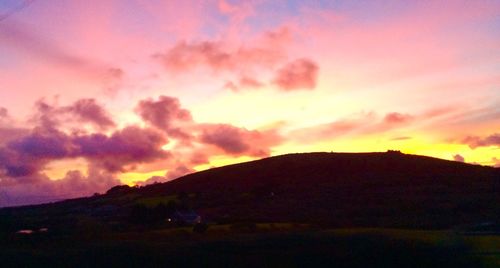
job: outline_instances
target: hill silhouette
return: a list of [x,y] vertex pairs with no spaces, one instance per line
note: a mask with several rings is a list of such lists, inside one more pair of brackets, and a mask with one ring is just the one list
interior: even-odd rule
[[413,227],[444,227],[481,221],[493,220],[498,214],[498,209],[500,173],[498,169],[421,156],[403,154],[398,152],[385,153],[313,153],[291,154],[212,169],[188,175],[170,182],[139,189],[140,193],[146,195],[172,194],[178,192],[193,192],[202,193],[202,198],[196,207],[208,217],[216,219],[224,215],[232,219],[258,221],[292,221],[325,223],[340,226],[390,226]]
[[56,225],[62,221],[71,222],[70,217],[84,215],[112,222],[125,221],[134,205],[139,203],[151,206],[171,200],[182,200],[187,206],[201,215],[204,220],[212,222],[292,222],[311,223],[336,227],[397,227],[420,228],[448,228],[465,224],[475,224],[488,221],[497,221],[500,214],[500,169],[390,151],[385,153],[305,153],[284,155],[211,169],[187,175],[172,181],[138,188],[123,186],[115,187],[103,195],[64,201],[51,204],[4,209],[0,210],[0,216],[16,215],[15,219],[29,219],[30,224],[45,225]]

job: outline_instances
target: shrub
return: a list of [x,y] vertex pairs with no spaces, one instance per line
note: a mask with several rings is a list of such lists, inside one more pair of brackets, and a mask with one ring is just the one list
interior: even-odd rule
[[208,229],[208,225],[205,223],[198,223],[193,226],[193,232],[198,233],[205,233],[207,230]]

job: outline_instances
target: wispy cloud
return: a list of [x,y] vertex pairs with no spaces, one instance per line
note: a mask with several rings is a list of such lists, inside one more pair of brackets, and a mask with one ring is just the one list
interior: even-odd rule
[[31,55],[45,61],[49,64],[54,64],[74,72],[82,77],[99,81],[103,81],[111,77],[118,78],[112,71],[119,68],[100,62],[89,57],[81,56],[66,49],[55,42],[39,34],[28,26],[20,22],[10,19],[0,23],[0,44],[6,45],[11,48]]

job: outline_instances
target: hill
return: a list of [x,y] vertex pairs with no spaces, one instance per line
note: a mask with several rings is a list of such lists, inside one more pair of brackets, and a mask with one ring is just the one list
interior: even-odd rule
[[140,205],[153,209],[161,204],[166,206],[169,202],[180,203],[201,215],[204,220],[211,222],[291,222],[310,223],[335,227],[395,227],[418,228],[450,228],[458,225],[497,221],[500,214],[500,169],[394,152],[381,153],[312,153],[290,154],[216,168],[187,175],[170,182],[135,188],[125,186],[115,187],[103,195],[64,201],[51,204],[4,209],[0,210],[0,226],[5,229],[22,228],[37,228],[41,226],[60,228],[79,224],[82,218],[96,220],[102,223],[125,227],[134,215],[134,208]]

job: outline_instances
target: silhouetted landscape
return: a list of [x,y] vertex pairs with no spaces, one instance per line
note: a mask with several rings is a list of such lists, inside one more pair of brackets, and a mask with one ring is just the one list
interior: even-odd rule
[[326,266],[335,263],[339,267],[362,267],[374,265],[380,267],[467,267],[498,264],[500,251],[482,253],[481,244],[486,237],[490,237],[491,243],[497,246],[500,240],[494,236],[500,232],[500,169],[390,151],[385,153],[312,153],[290,154],[216,168],[187,175],[169,182],[140,187],[118,186],[112,188],[105,194],[48,204],[0,209],[1,262],[22,265],[72,266],[117,265],[184,265],[259,266],[265,263],[270,266]]

